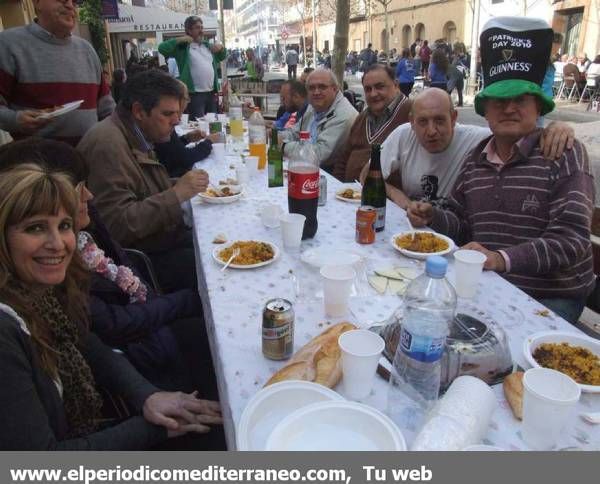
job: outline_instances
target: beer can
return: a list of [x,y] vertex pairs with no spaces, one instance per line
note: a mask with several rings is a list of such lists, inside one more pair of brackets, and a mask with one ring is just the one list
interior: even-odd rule
[[371,206],[362,206],[357,209],[356,218],[356,242],[362,244],[370,244],[374,243],[376,234],[375,229],[375,225],[377,218],[377,210]]
[[263,309],[262,328],[262,349],[263,355],[267,358],[275,360],[282,360],[291,357],[293,353],[294,329],[294,312],[291,302],[282,298],[276,298],[268,301]]
[[319,189],[318,206],[323,206],[326,204],[327,200],[327,179],[324,175],[320,175],[319,182]]

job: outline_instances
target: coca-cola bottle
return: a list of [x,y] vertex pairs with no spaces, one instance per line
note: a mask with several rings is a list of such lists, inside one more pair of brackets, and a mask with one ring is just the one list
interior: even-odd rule
[[319,162],[310,141],[310,133],[303,130],[300,134],[300,147],[295,156],[290,157],[288,168],[288,204],[290,213],[299,213],[306,216],[306,220],[303,231],[302,239],[312,238],[316,234],[318,226],[317,219],[317,212],[319,192]]

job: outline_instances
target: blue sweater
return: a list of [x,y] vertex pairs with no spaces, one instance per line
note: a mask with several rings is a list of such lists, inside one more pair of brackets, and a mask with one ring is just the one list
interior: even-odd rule
[[414,64],[413,60],[408,58],[402,58],[398,63],[396,70],[396,76],[399,83],[409,83],[414,82],[415,73]]

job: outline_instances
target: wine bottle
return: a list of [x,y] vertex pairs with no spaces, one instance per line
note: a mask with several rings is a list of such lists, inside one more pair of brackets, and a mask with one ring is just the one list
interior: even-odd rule
[[278,145],[278,130],[272,127],[272,135],[267,157],[268,157],[268,187],[283,187],[283,158],[281,150]]
[[362,189],[361,204],[374,207],[377,212],[377,218],[375,224],[375,230],[378,232],[383,231],[385,226],[386,204],[387,199],[385,185],[381,169],[380,154],[381,148],[379,144],[372,144],[371,155],[369,170]]

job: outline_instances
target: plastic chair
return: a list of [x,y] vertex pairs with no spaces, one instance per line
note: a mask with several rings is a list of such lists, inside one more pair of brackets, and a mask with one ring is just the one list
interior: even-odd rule
[[139,272],[144,280],[150,283],[154,291],[159,294],[163,294],[151,260],[145,253],[139,250],[130,248],[123,248],[126,254]]
[[596,77],[591,77],[586,80],[586,84],[583,90],[579,99],[579,103],[581,103],[585,96],[587,92],[588,95],[590,100],[593,98],[598,88],[597,83]]

